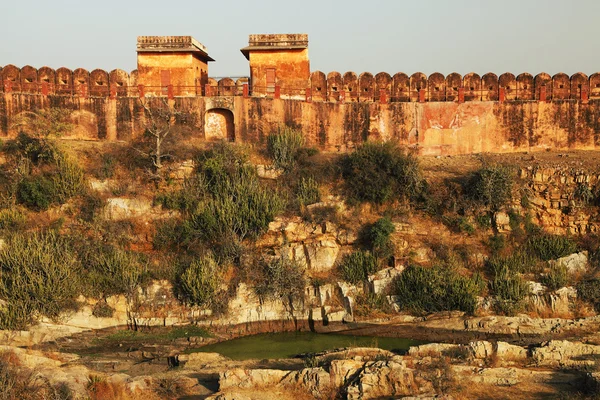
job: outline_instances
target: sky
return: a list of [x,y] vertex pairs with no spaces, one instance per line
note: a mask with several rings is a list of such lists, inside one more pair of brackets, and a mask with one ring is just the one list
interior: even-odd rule
[[205,45],[216,62],[209,64],[209,75],[215,77],[249,75],[248,62],[238,49],[247,45],[249,33],[308,33],[311,70],[336,71],[407,73],[422,72],[428,75],[434,72],[449,73],[518,73],[564,72],[570,75],[580,71],[590,75],[600,69],[600,0],[284,0],[144,0],[105,0],[92,2],[84,0],[34,0],[23,2],[0,0],[0,66],[11,64],[21,67],[25,65],[76,68],[112,70],[118,68],[130,71],[136,69],[136,37],[144,35],[190,35]]

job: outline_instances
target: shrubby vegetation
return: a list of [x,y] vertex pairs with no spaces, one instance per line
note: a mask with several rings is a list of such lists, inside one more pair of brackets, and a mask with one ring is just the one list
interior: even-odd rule
[[524,308],[526,298],[529,294],[529,287],[519,274],[507,268],[504,268],[496,272],[490,283],[490,288],[492,292],[496,297],[495,307],[497,312],[508,315],[514,315],[519,312]]
[[466,185],[466,192],[468,196],[493,212],[497,212],[506,206],[511,201],[514,182],[514,171],[510,167],[502,165],[487,165],[473,173]]
[[283,210],[284,203],[277,191],[266,187],[260,183],[254,167],[248,163],[246,155],[236,146],[225,143],[221,143],[201,153],[197,159],[197,167],[195,176],[189,180],[182,190],[160,200],[163,205],[180,209],[184,214],[183,221],[162,225],[154,242],[160,247],[185,244],[189,248],[198,247],[214,251],[218,262],[239,257],[239,249],[244,238],[255,238],[266,231],[268,225],[278,213]]
[[285,304],[288,304],[294,299],[302,298],[306,282],[304,275],[297,263],[284,256],[280,256],[269,260],[264,259],[259,261],[256,268],[249,273],[253,275],[249,278],[253,281],[255,293],[262,299],[283,299]]
[[400,275],[394,279],[391,288],[391,293],[397,296],[398,302],[401,308],[407,311],[420,314],[443,311],[458,310],[473,314],[477,305],[477,298],[483,291],[483,280],[478,274],[472,278],[462,276],[450,268],[437,267],[427,268],[419,266],[410,266]]
[[214,305],[220,282],[220,273],[219,268],[211,255],[205,255],[194,259],[189,263],[187,263],[181,267],[176,279],[176,286],[180,295],[187,303],[203,307],[210,307]]
[[394,245],[391,239],[391,234],[395,231],[395,227],[392,221],[389,217],[384,217],[379,219],[371,225],[367,226],[366,233],[367,246],[369,247],[375,257],[380,260],[386,265],[394,255]]
[[281,126],[277,133],[272,133],[267,136],[267,152],[273,161],[275,167],[282,169],[285,171],[290,171],[296,164],[299,153],[305,142],[302,132],[287,126]]
[[360,250],[344,255],[338,267],[342,278],[346,281],[351,283],[356,284],[367,279],[367,278],[378,270],[378,263],[376,257],[371,252]]
[[80,292],[79,287],[81,268],[71,243],[64,238],[53,233],[41,234],[17,234],[10,238],[0,251],[0,298],[6,302],[0,310],[0,329],[24,329],[36,315],[40,315],[52,318],[58,317],[61,312],[75,308],[75,299]]
[[418,160],[414,155],[401,149],[391,142],[381,143],[375,143],[369,142],[362,145],[355,151],[341,158],[341,172],[346,185],[346,193],[350,199],[361,202],[365,201],[379,204],[394,200],[415,200],[421,193],[423,186],[423,181]]

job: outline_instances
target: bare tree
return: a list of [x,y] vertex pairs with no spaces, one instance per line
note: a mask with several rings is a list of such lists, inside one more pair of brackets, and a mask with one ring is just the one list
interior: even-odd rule
[[152,150],[146,152],[140,149],[136,149],[142,154],[151,159],[155,170],[158,175],[163,167],[163,160],[171,156],[170,154],[164,152],[164,147],[165,141],[171,134],[175,119],[181,112],[176,110],[168,104],[167,98],[161,97],[159,105],[154,105],[145,99],[140,99],[140,103],[144,109],[147,120],[146,125],[146,130],[145,134],[148,135],[153,143]]

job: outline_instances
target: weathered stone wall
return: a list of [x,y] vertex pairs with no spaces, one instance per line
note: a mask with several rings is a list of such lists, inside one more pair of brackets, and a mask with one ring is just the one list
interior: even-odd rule
[[[307,144],[329,151],[343,151],[367,140],[391,140],[403,145],[415,147],[421,155],[449,155],[488,152],[506,152],[572,149],[596,149],[600,142],[600,99],[584,103],[576,100],[484,102],[397,102],[391,103],[369,102],[309,102],[293,100],[236,96],[224,97],[175,97],[168,102],[186,115],[175,123],[200,139],[226,139],[261,146],[267,134],[283,124],[300,128],[305,133]],[[71,95],[47,95],[11,92],[0,94],[0,134],[7,137],[16,134],[13,125],[18,113],[53,107],[72,109],[72,119],[77,127],[71,136],[75,138],[94,140],[129,140],[144,131],[145,122],[141,100],[136,97],[102,97]],[[220,123],[205,123],[207,116],[219,114]],[[149,97],[143,101],[161,103],[157,98]]]

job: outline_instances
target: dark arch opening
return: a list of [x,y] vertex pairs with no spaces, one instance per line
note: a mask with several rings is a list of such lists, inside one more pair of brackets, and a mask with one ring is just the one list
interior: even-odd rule
[[231,110],[216,108],[207,111],[205,117],[204,131],[206,139],[225,139],[231,142],[235,142],[235,133],[234,116]]

